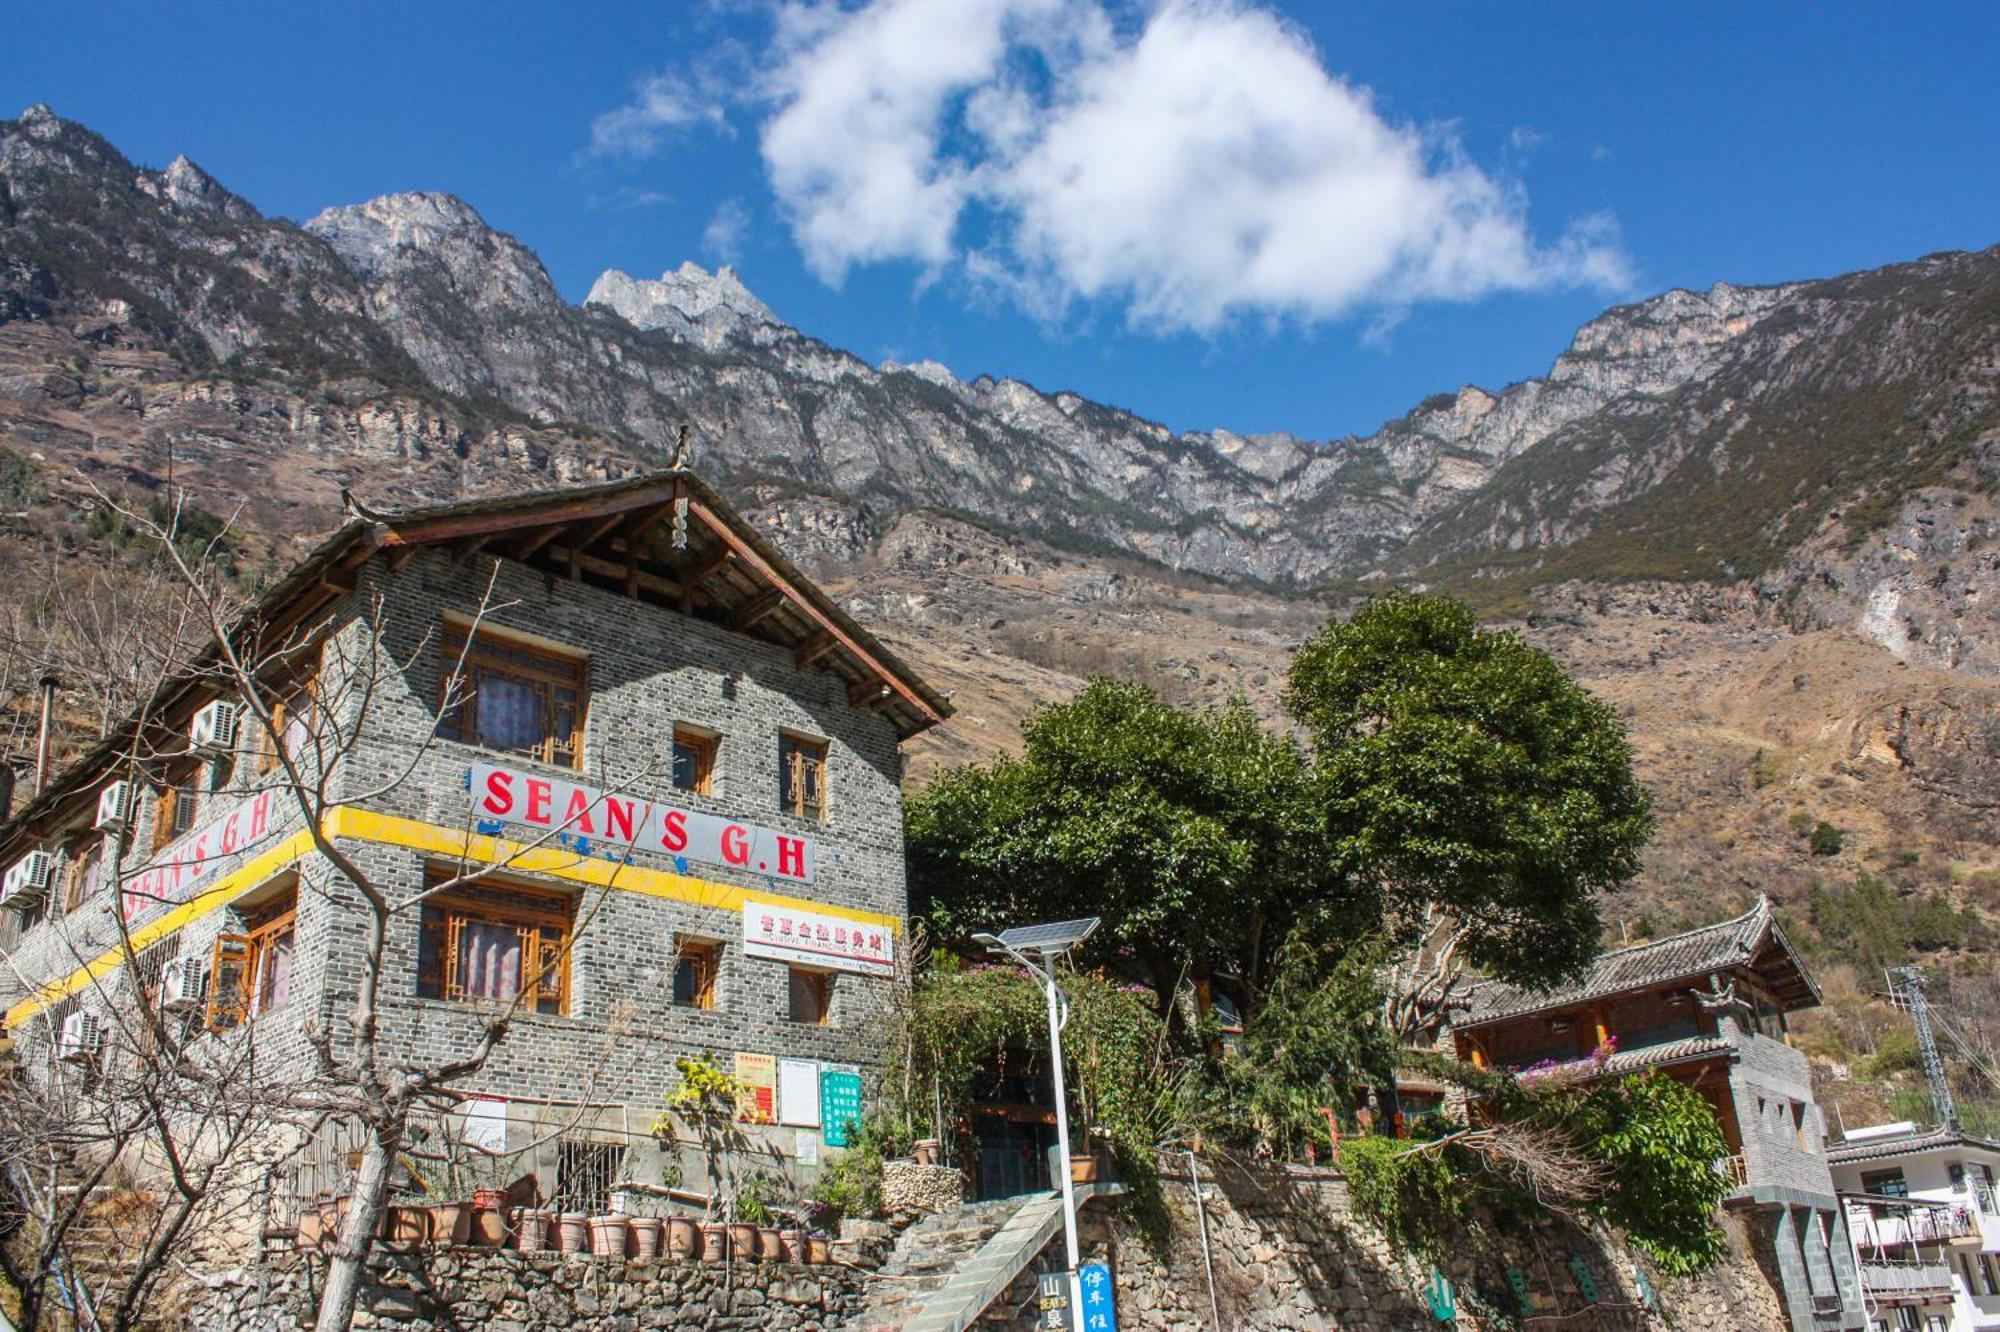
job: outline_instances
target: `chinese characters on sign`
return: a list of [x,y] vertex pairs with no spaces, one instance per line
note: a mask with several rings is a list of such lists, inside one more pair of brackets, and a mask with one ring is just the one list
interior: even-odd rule
[[810,884],[814,879],[815,848],[812,839],[779,833],[771,829],[490,764],[472,764],[469,778],[476,816],[485,821],[516,824],[558,833],[561,844],[585,855],[623,856],[627,849],[720,865],[772,878]]
[[752,902],[743,906],[743,936],[746,956],[771,958],[835,970],[882,976],[893,975],[895,941],[893,932],[887,925],[867,924],[772,904]]
[[1114,1284],[1108,1266],[1100,1261],[1083,1265],[1077,1273],[1082,1292],[1081,1332],[1116,1332],[1117,1325]]
[[821,1073],[821,1090],[822,1139],[827,1147],[844,1148],[849,1147],[853,1128],[862,1118],[862,1080],[858,1073],[828,1069]]
[[1041,1273],[1037,1298],[1038,1328],[1046,1332],[1068,1332],[1073,1326],[1070,1316],[1069,1274],[1064,1270]]
[[776,1056],[740,1052],[735,1055],[735,1076],[747,1089],[739,1102],[737,1118],[741,1121],[761,1124],[774,1122],[776,1118],[778,1069]]

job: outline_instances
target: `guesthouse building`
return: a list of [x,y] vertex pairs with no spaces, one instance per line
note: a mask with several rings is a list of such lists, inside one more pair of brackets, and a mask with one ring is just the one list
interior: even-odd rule
[[[673,1185],[684,1164],[649,1135],[681,1058],[704,1058],[745,1084],[744,1145],[801,1188],[828,1149],[842,1146],[882,1043],[906,924],[900,744],[949,715],[949,705],[692,473],[681,469],[617,482],[352,518],[257,601],[232,632],[276,741],[212,650],[0,827],[0,865],[7,866],[0,1007],[22,1063],[105,1057],[104,1009],[126,969],[186,1023],[188,1040],[255,1040],[264,1069],[311,1062],[310,1030],[342,1032],[366,964],[367,911],[337,856],[393,901],[378,1004],[385,1040],[404,1057],[441,1062],[472,1049],[496,1005],[519,1012],[483,1067],[459,1081],[455,1126],[487,1151],[519,1151],[558,1207],[599,1212],[614,1181]],[[338,1188],[349,1151],[329,1140],[285,1184],[296,1198]]]
[[1864,1327],[1862,1300],[1843,1209],[1834,1195],[1823,1114],[1815,1103],[1806,1058],[1792,1047],[1787,1015],[1819,1004],[1817,987],[1775,919],[1768,898],[1761,898],[1742,916],[1680,934],[1602,954],[1575,985],[1539,992],[1492,981],[1474,986],[1453,1029],[1458,1056],[1483,1067],[1521,1071],[1545,1067],[1584,1080],[1657,1070],[1701,1094],[1715,1112],[1730,1154],[1716,1163],[1734,1186],[1723,1205],[1748,1215],[1794,1332]]

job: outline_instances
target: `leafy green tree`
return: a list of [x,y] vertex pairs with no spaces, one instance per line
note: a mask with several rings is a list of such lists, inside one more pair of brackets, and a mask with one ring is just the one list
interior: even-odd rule
[[1210,1088],[1217,1101],[1208,1118],[1217,1134],[1284,1159],[1300,1159],[1309,1143],[1324,1151],[1331,1146],[1325,1112],[1353,1107],[1362,1089],[1387,1085],[1394,1074],[1396,1050],[1379,1020],[1381,993],[1378,973],[1384,954],[1377,941],[1346,938],[1336,930],[1308,922],[1290,933],[1281,949],[1266,1000],[1246,1029],[1240,1057],[1224,1057],[1215,1068]]
[[1572,977],[1596,954],[1602,926],[1594,898],[1630,879],[1652,827],[1649,797],[1634,779],[1623,725],[1611,709],[1568,678],[1554,661],[1512,633],[1481,629],[1466,606],[1443,597],[1394,594],[1370,601],[1344,622],[1331,622],[1295,658],[1284,695],[1288,708],[1310,735],[1324,800],[1333,865],[1351,895],[1365,896],[1404,952],[1391,976],[1387,1018],[1400,1035],[1420,1038],[1435,1027],[1461,973],[1468,965],[1519,984],[1550,984]]
[[1032,921],[1099,915],[1106,923],[1093,947],[1097,955],[1135,959],[1145,968],[1164,1012],[1182,981],[1223,971],[1243,979],[1253,1008],[1284,935],[1305,909],[1340,898],[1343,886],[1328,871],[1325,822],[1308,764],[1294,742],[1263,732],[1244,703],[1192,713],[1171,707],[1142,685],[1099,679],[1073,700],[1044,708],[1025,722],[1023,755],[945,772],[908,802],[906,817],[913,908],[945,939]]
[[1667,1271],[1684,1275],[1708,1267],[1723,1254],[1726,1239],[1715,1223],[1716,1212],[1730,1185],[1714,1165],[1729,1149],[1709,1102],[1697,1092],[1658,1072],[1590,1085],[1586,1090],[1549,1095],[1531,1116],[1570,1134],[1581,1150],[1607,1167],[1609,1175],[1592,1208],[1602,1220],[1623,1230]]

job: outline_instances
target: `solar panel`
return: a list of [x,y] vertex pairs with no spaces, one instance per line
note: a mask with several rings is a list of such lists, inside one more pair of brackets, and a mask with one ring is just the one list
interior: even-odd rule
[[1067,921],[1019,927],[1002,932],[998,937],[1004,946],[1018,952],[1060,952],[1083,942],[1099,927],[1100,919],[1095,917]]

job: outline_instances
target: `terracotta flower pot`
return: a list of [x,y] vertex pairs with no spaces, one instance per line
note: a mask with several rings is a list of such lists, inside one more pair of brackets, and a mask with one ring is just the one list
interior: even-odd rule
[[830,1261],[830,1238],[824,1231],[811,1231],[808,1237],[807,1250],[807,1260],[813,1264],[824,1264]]
[[557,1219],[556,1247],[563,1254],[587,1253],[589,1241],[589,1217],[580,1213],[560,1213]]
[[700,1258],[702,1245],[702,1228],[692,1217],[673,1215],[666,1220],[666,1252],[670,1258],[682,1260]]
[[506,1213],[499,1208],[481,1209],[475,1204],[469,1219],[469,1242],[479,1246],[496,1247],[504,1245],[507,1236]]
[[396,1242],[422,1242],[431,1238],[431,1218],[428,1208],[396,1206],[387,1209],[387,1239]]
[[781,1229],[775,1226],[759,1226],[758,1256],[763,1261],[777,1263],[785,1260]]
[[628,1217],[629,1242],[628,1249],[629,1256],[640,1259],[656,1259],[660,1254],[663,1226],[662,1218],[643,1216]]
[[925,1139],[914,1142],[912,1149],[912,1158],[917,1165],[934,1166],[940,1164],[942,1156],[941,1140],[936,1139]]
[[478,1188],[473,1192],[473,1206],[476,1211],[502,1212],[506,1203],[506,1190],[501,1188]]
[[548,1246],[552,1218],[550,1213],[529,1208],[516,1208],[513,1212],[514,1229],[516,1248],[524,1252],[536,1252],[545,1250]]
[[729,1229],[720,1221],[704,1221],[699,1224],[701,1239],[701,1257],[705,1262],[719,1263],[727,1261],[730,1251]]
[[626,1253],[628,1239],[627,1218],[619,1214],[608,1214],[589,1217],[590,1251],[597,1256],[615,1256],[623,1259]]
[[427,1205],[422,1209],[427,1215],[427,1238],[431,1243],[464,1245],[469,1239],[471,1208],[466,1202],[446,1202]]
[[759,1233],[756,1224],[744,1221],[732,1221],[727,1224],[730,1255],[732,1259],[743,1262],[756,1261],[759,1249]]
[[781,1231],[781,1242],[783,1250],[783,1261],[792,1264],[805,1264],[809,1259],[809,1236],[807,1231],[802,1228],[786,1228]]

